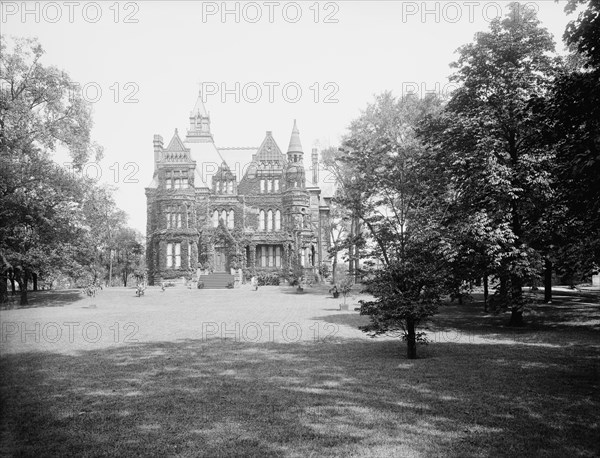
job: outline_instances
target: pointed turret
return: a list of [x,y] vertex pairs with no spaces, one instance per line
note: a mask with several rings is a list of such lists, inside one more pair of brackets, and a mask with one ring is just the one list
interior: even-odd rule
[[210,129],[210,116],[205,107],[204,104],[201,92],[199,92],[194,106],[190,114],[190,126],[185,141],[194,143],[205,142],[213,142],[213,138]]
[[286,169],[286,184],[288,189],[297,188],[305,188],[305,172],[302,164],[303,160],[303,152],[296,120],[294,120],[294,124],[287,153],[288,165]]
[[287,153],[288,155],[288,160],[291,162],[302,162],[303,151],[296,120],[294,120],[294,124]]

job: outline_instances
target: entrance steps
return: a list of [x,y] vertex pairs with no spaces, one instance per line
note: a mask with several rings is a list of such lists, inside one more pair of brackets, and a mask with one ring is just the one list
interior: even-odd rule
[[210,273],[212,274],[199,276],[199,281],[204,282],[204,289],[227,289],[227,286],[229,283],[234,284],[235,279],[233,275],[226,273]]

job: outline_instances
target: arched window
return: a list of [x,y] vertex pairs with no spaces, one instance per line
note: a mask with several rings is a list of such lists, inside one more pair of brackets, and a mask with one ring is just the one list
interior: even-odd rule
[[234,227],[234,210],[232,209],[230,209],[228,215],[227,222],[227,226],[229,229],[233,229]]
[[274,223],[275,231],[280,231],[281,229],[281,214],[280,210],[276,210],[275,215],[275,219]]
[[267,215],[267,231],[270,232],[273,230],[273,214],[272,210],[268,210]]
[[264,210],[260,210],[259,217],[259,229],[260,231],[264,231],[265,229],[265,214]]
[[272,179],[268,179],[266,182],[267,186],[267,192],[272,192]]
[[217,227],[218,225],[218,223],[219,215],[217,210],[216,209],[213,213],[212,221],[213,225],[213,227]]
[[220,217],[223,221],[224,224],[226,224],[227,218],[227,214],[226,210],[222,210],[221,213]]

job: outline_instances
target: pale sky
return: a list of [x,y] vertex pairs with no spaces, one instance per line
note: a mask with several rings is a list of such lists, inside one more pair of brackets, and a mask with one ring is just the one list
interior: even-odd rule
[[[271,130],[280,148],[286,152],[294,119],[297,119],[305,153],[318,142],[320,146],[338,145],[349,124],[372,99],[373,95],[389,89],[399,97],[407,86],[444,91],[457,47],[472,41],[475,32],[487,30],[490,19],[507,12],[508,1],[425,2],[419,1],[257,2],[146,1],[128,2],[18,2],[1,2],[0,25],[3,34],[25,37],[38,37],[46,52],[42,63],[61,68],[87,89],[87,98],[94,101],[94,140],[105,147],[105,156],[100,165],[103,182],[118,181],[117,204],[130,215],[130,225],[145,233],[146,215],[145,187],[151,182],[153,167],[153,134],[161,134],[168,143],[176,127],[183,138],[189,123],[188,119],[201,83],[218,93],[205,95],[205,105],[211,116],[211,129],[217,146],[259,146],[267,130]],[[562,35],[569,18],[563,11],[565,2],[544,1],[527,2],[556,39],[558,51],[563,50]],[[89,174],[95,174],[99,168],[88,167]],[[231,12],[222,16],[224,7]]]

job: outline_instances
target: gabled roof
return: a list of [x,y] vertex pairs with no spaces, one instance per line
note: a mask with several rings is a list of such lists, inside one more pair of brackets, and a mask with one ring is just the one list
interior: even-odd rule
[[273,161],[284,162],[285,158],[280,149],[276,143],[272,135],[272,131],[267,131],[265,138],[259,148],[254,159],[258,162],[267,161]]
[[178,130],[176,128],[173,136],[170,142],[165,151],[174,152],[185,152],[189,151],[189,149],[185,147],[185,146],[178,134]]

